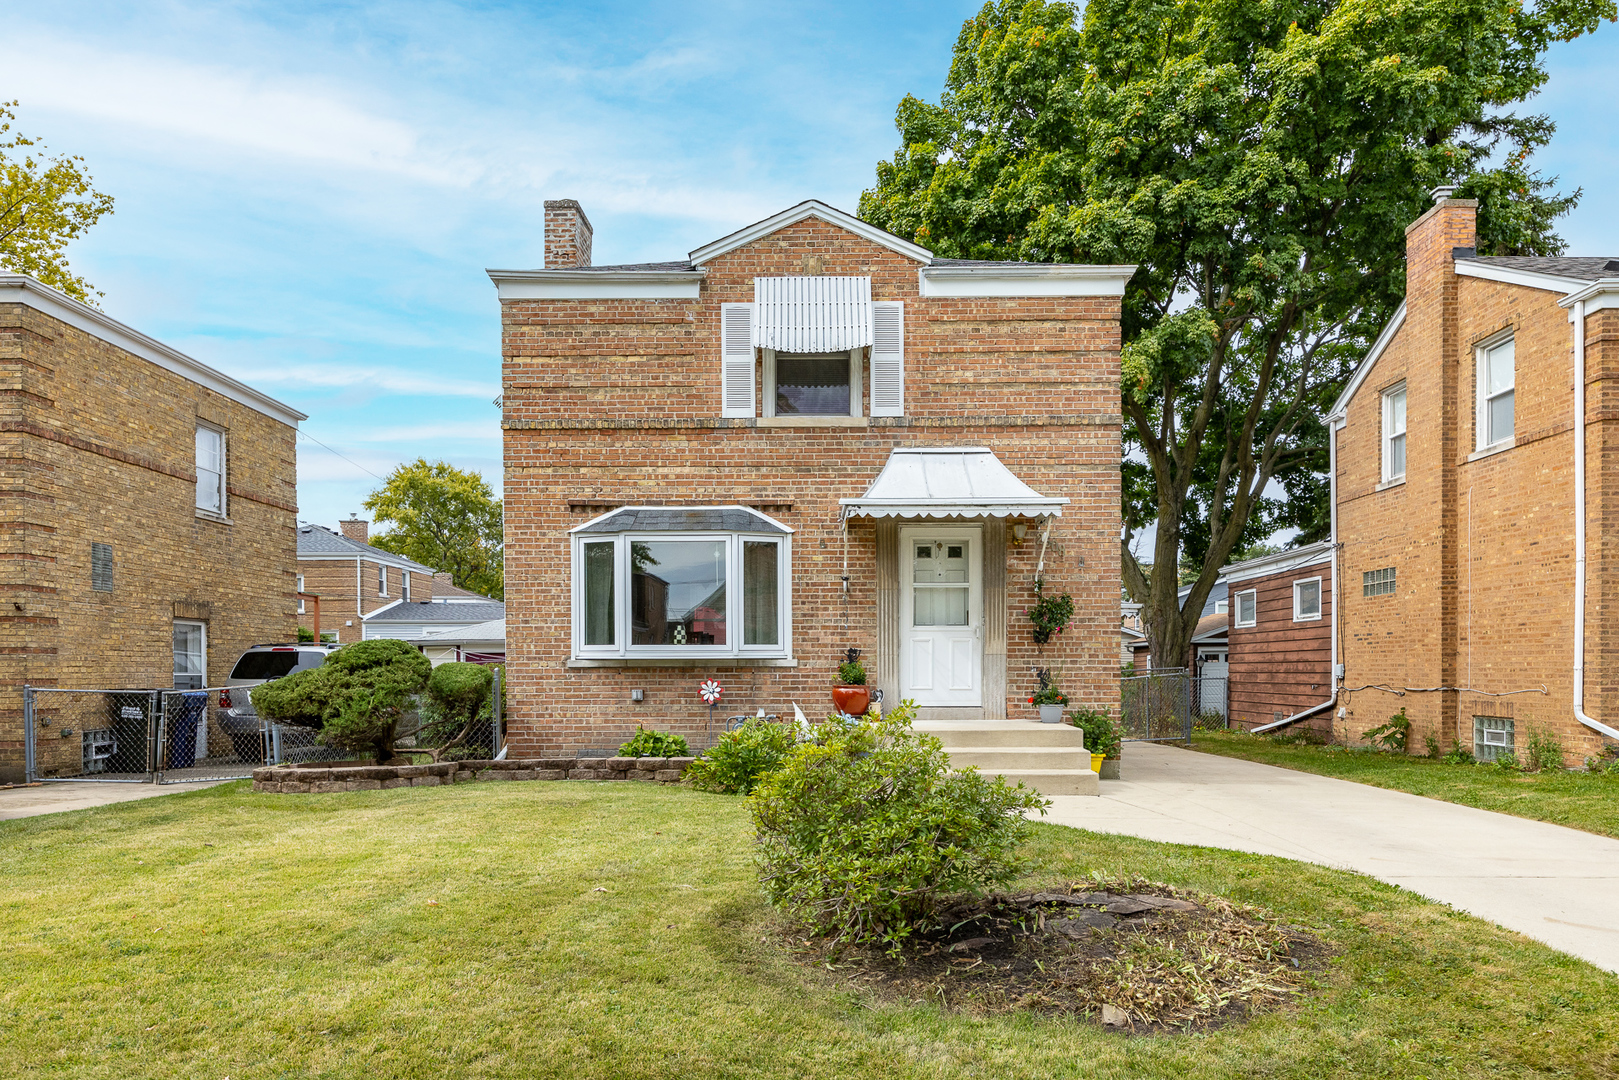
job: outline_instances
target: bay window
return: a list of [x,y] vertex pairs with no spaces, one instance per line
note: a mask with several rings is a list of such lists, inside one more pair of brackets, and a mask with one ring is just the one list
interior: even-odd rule
[[742,507],[678,509],[628,508],[608,514],[574,531],[573,616],[575,654],[580,657],[689,657],[738,656],[787,657],[790,643],[790,537],[787,530],[766,516]]

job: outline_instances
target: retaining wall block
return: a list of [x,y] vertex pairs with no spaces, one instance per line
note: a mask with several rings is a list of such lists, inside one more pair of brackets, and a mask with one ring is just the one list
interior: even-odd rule
[[679,769],[663,769],[656,772],[655,777],[658,782],[668,784],[678,783],[682,777],[683,771]]
[[381,782],[382,789],[392,789],[412,786],[412,782],[411,778],[395,777]]
[[559,781],[567,778],[567,770],[563,769],[544,769],[535,771],[534,779],[544,781]]
[[665,757],[640,757],[635,760],[635,768],[639,770],[653,772],[666,768],[669,759]]
[[403,765],[394,767],[397,771],[397,776],[414,779],[430,775],[432,766],[428,765]]
[[617,772],[626,772],[633,768],[637,759],[626,757],[613,757],[606,760],[608,769]]
[[412,786],[440,786],[442,782],[442,777],[435,775],[419,775],[411,778]]

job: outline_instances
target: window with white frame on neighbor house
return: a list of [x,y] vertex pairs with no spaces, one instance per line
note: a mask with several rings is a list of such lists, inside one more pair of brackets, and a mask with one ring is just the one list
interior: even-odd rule
[[297,599],[297,614],[302,615],[306,613],[306,602],[303,595],[305,591],[305,576],[301,574],[296,576],[296,591],[299,595]]
[[1294,609],[1293,621],[1307,621],[1321,618],[1321,590],[1322,580],[1319,576],[1307,579],[1296,580],[1293,584]]
[[388,595],[388,589],[387,568],[379,564],[378,569],[378,595],[385,597]]
[[206,623],[196,621],[175,619],[173,623],[173,654],[174,664],[173,687],[180,690],[201,689],[206,686]]
[[1406,471],[1406,406],[1407,396],[1405,383],[1402,383],[1383,392],[1382,437],[1382,481],[1387,482],[1402,478]]
[[1236,614],[1235,625],[1239,627],[1251,627],[1257,624],[1257,594],[1255,589],[1236,593]]
[[196,426],[195,445],[196,493],[195,507],[206,513],[223,517],[226,511],[225,437],[223,430],[200,423]]
[[1476,419],[1477,441],[1476,449],[1483,450],[1513,438],[1515,398],[1515,340],[1510,337],[1477,348],[1477,412]]
[[411,602],[411,576],[409,571],[406,569],[401,571],[402,589],[401,597],[404,602]]
[[788,656],[790,621],[788,540],[782,536],[708,532],[704,533],[626,533],[615,535],[586,534],[576,539],[574,558],[574,619],[576,654],[582,657],[635,656],[657,657],[717,655]]

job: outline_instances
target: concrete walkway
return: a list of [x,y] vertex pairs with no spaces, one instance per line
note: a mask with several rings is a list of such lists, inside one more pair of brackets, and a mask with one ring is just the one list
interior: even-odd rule
[[1217,847],[1296,859],[1368,874],[1519,932],[1610,971],[1619,971],[1619,840],[1552,825],[1344,781],[1162,745],[1126,743],[1120,781],[1103,781],[1100,798],[1056,797],[1045,821],[1161,841]]
[[144,783],[122,783],[64,781],[0,789],[0,821],[155,797],[213,786],[222,781],[159,785]]

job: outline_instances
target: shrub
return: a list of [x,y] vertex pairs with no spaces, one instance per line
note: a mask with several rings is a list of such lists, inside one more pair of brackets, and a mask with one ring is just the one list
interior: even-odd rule
[[1407,748],[1410,732],[1411,722],[1403,708],[1386,722],[1363,733],[1362,739],[1374,745],[1379,745],[1386,750],[1404,752]]
[[1227,717],[1216,709],[1206,708],[1193,717],[1192,729],[1199,731],[1206,731],[1227,730],[1230,725]]
[[1074,611],[1074,602],[1070,594],[1064,593],[1057,596],[1045,596],[1044,591],[1044,580],[1038,577],[1035,582],[1035,604],[1025,612],[1033,624],[1033,638],[1036,643],[1042,645],[1048,642],[1053,635],[1062,633],[1072,619]]
[[1527,771],[1560,771],[1563,767],[1563,747],[1560,741],[1548,730],[1537,725],[1531,725],[1521,765]]
[[1589,772],[1600,774],[1619,775],[1619,744],[1605,743],[1597,755],[1584,758],[1584,765]]
[[1522,768],[1514,752],[1506,751],[1499,754],[1488,764],[1498,771],[1507,772],[1519,772]]
[[752,717],[740,727],[724,734],[716,745],[688,767],[684,778],[699,789],[724,794],[750,794],[764,775],[778,768],[797,741],[793,727]]
[[683,757],[689,755],[689,747],[686,739],[678,734],[647,730],[638,724],[636,735],[619,747],[618,756],[637,757]]
[[850,685],[866,685],[868,676],[863,664],[856,660],[840,663],[838,674],[838,683]]
[[292,673],[254,688],[250,693],[254,708],[262,716],[276,722],[320,729],[319,741],[330,746],[374,754],[379,763],[390,760],[400,720],[426,684],[433,667],[415,647],[398,639],[355,642],[331,653],[320,667]]
[[1121,752],[1122,730],[1106,708],[1099,710],[1081,707],[1069,713],[1070,722],[1083,731],[1085,746],[1090,753],[1101,753],[1108,758],[1118,758]]
[[911,728],[914,705],[907,701],[880,721],[818,725],[812,741],[796,747],[780,769],[765,776],[749,802],[756,830],[762,887],[771,901],[814,933],[831,937],[834,946],[880,942],[893,956],[915,932],[936,928],[941,900],[951,895],[983,892],[1012,881],[1022,869],[1016,855],[1030,829],[1024,813],[1050,805],[1035,792],[971,770],[953,771],[939,739]]
[[1442,763],[1451,765],[1474,764],[1475,760],[1471,751],[1463,746],[1458,742],[1453,742],[1453,747],[1440,758]]

